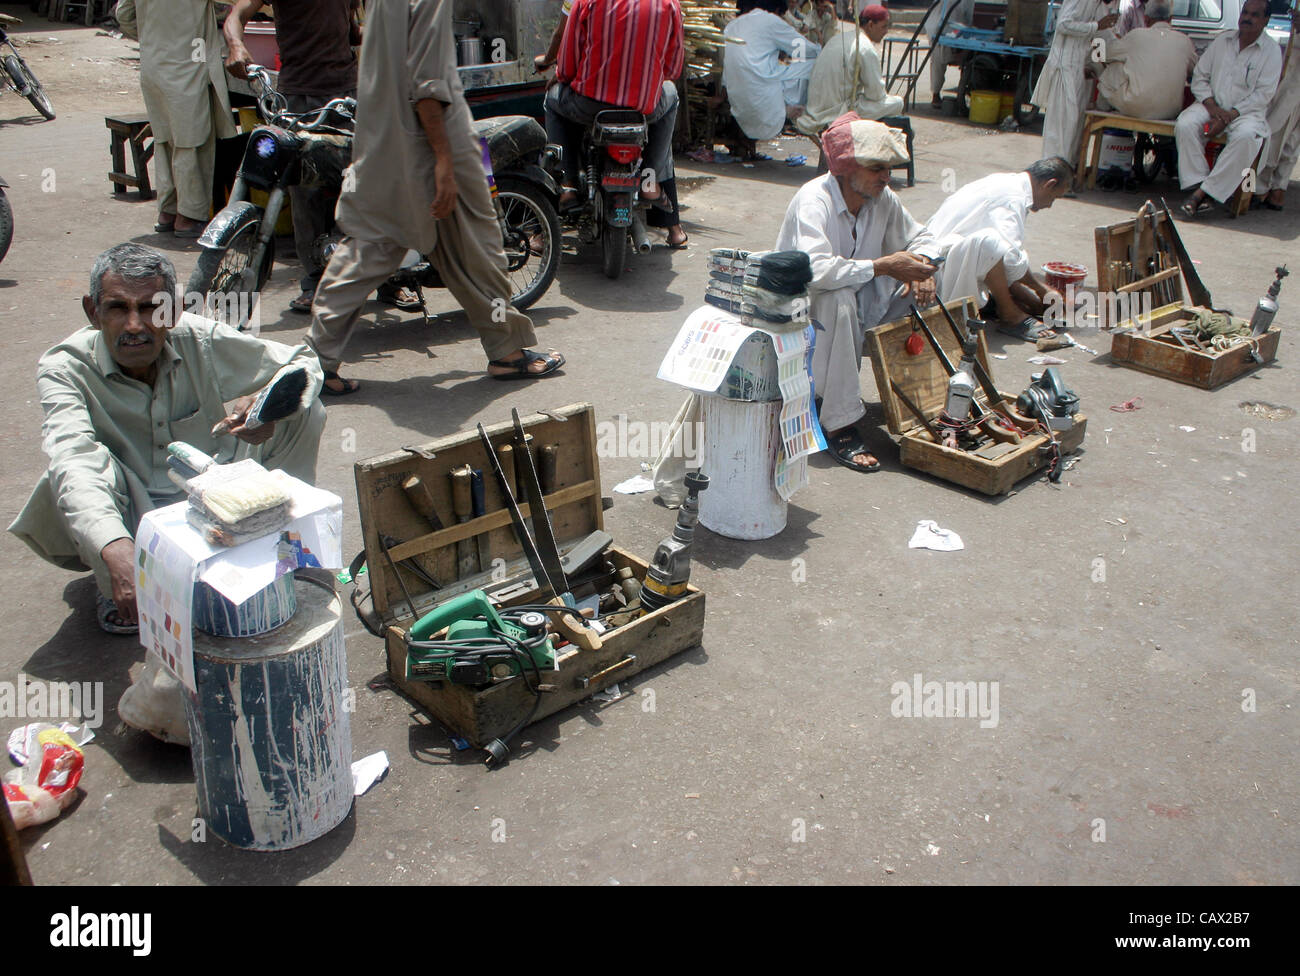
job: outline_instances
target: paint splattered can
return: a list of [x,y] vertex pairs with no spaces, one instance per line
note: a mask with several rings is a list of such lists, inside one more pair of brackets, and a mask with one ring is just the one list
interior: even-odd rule
[[192,620],[196,629],[210,635],[227,638],[256,636],[275,630],[293,617],[297,609],[296,590],[292,573],[288,572],[241,604],[235,604],[203,581],[197,581],[194,586]]
[[218,638],[197,632],[194,637],[196,692],[186,702],[200,817],[209,831],[232,845],[249,850],[276,851],[298,847],[322,836],[344,820],[353,804],[350,723],[341,601],[327,582],[300,574],[295,584],[298,612],[279,629],[256,637]]

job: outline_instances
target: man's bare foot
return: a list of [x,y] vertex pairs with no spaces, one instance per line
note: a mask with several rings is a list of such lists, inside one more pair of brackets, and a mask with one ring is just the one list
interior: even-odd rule
[[673,249],[681,249],[685,247],[690,239],[680,224],[676,224],[668,228],[666,239],[667,246]]

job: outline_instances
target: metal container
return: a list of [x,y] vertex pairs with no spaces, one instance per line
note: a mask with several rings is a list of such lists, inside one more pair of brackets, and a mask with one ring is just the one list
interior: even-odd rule
[[481,38],[477,36],[466,36],[458,39],[458,62],[460,66],[469,66],[483,63]]
[[291,619],[297,610],[296,590],[292,573],[285,573],[269,586],[255,594],[243,603],[236,605],[207,584],[200,581],[194,584],[192,620],[196,630],[216,637],[229,638],[252,637],[273,631]]
[[185,697],[200,815],[208,830],[236,848],[273,852],[301,846],[329,832],[347,817],[353,798],[349,709],[345,705],[347,678],[341,603],[330,584],[301,577],[295,582],[298,613],[279,630],[255,638],[224,639],[196,633],[194,637],[195,694]]

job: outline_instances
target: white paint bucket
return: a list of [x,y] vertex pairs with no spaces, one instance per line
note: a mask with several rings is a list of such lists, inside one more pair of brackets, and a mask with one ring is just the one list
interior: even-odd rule
[[774,489],[774,475],[780,440],[779,423],[782,401],[742,402],[715,396],[703,396],[701,406],[703,430],[700,470],[707,472],[710,479],[709,490],[700,494],[700,523],[711,531],[730,538],[753,540],[769,538],[781,532],[786,524],[788,505]]
[[301,846],[329,832],[347,816],[352,804],[350,713],[345,707],[347,680],[341,601],[330,586],[301,578],[296,581],[298,613],[278,630],[256,637],[221,639],[198,632],[194,634],[194,659],[197,693],[185,697],[200,816],[210,831],[237,848],[274,852]]

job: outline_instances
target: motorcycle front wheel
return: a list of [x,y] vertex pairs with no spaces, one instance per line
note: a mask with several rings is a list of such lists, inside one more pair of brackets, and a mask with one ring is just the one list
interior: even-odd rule
[[11,54],[4,59],[5,66],[19,92],[23,93],[42,116],[47,120],[54,120],[56,116],[51,102],[40,83],[23,60],[16,54]]
[[250,220],[229,227],[215,246],[204,249],[187,285],[187,306],[191,295],[202,295],[206,315],[241,330],[245,329],[263,286],[269,278],[274,258],[274,237],[269,241],[257,274],[255,286],[251,289],[240,287],[240,278],[249,266],[258,238],[261,220]]
[[498,190],[497,202],[500,207],[504,225],[504,246],[507,259],[507,277],[510,283],[512,305],[521,311],[530,307],[548,290],[556,275],[560,257],[560,229],[557,215],[552,204],[536,186],[524,180],[503,176],[497,178]]
[[0,189],[0,262],[5,257],[12,240],[14,228],[12,209],[8,200],[2,189]]

